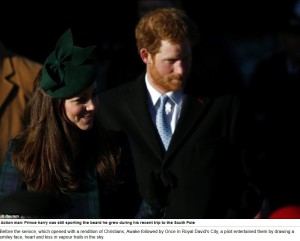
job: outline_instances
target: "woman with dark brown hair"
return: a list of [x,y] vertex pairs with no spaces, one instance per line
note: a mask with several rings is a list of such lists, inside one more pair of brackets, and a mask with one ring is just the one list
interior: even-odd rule
[[97,117],[96,110],[98,105],[96,96],[97,92],[96,80],[97,68],[97,63],[94,57],[94,47],[81,48],[73,45],[72,34],[69,29],[59,40],[55,50],[47,59],[35,82],[36,87],[25,112],[25,130],[19,133],[11,142],[0,175],[0,196],[3,197],[12,192],[25,189],[30,192],[45,192],[69,204],[62,216],[66,218],[99,218],[103,216],[100,210],[101,188],[98,187],[107,180],[116,182],[116,168],[120,153],[120,148],[112,144]]

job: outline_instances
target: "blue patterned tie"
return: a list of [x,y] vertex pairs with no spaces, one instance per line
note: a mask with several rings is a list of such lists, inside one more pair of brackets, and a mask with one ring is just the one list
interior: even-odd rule
[[167,150],[172,136],[172,132],[170,124],[167,119],[166,111],[165,110],[165,106],[168,100],[168,96],[166,95],[162,95],[160,98],[160,105],[157,111],[156,118],[156,126],[160,136],[165,149],[166,150]]

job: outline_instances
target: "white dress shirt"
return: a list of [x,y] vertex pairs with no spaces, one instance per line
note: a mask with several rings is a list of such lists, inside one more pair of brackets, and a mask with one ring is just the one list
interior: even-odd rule
[[[168,95],[169,99],[166,105],[166,112],[169,123],[171,124],[172,134],[174,133],[176,125],[180,116],[180,115],[182,104],[183,95],[182,90],[178,90],[180,91],[175,91],[167,92],[166,95]],[[159,106],[159,105],[158,101],[161,95],[157,90],[153,88],[151,84],[150,84],[146,73],[145,80],[145,81],[149,96],[148,101],[148,105],[152,119],[153,122],[155,126],[155,123],[157,110]]]

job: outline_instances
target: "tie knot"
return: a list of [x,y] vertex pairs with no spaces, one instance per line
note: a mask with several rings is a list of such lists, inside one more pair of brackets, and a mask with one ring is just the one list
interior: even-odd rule
[[169,97],[167,96],[169,95],[161,95],[160,100],[160,106],[164,105],[163,106],[167,103]]

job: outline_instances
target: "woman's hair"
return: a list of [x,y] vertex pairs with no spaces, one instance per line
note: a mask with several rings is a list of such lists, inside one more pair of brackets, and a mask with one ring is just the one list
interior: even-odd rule
[[161,46],[161,41],[164,40],[170,41],[172,43],[179,43],[187,37],[193,45],[198,39],[198,33],[197,26],[192,21],[185,13],[184,11],[179,9],[173,8],[160,8],[162,9],[157,9],[148,13],[143,17],[141,19],[137,25],[135,31],[135,35],[138,52],[143,48],[147,48],[148,52],[155,55],[159,50]]
[[29,190],[42,191],[48,191],[52,193],[63,193],[80,188],[80,176],[84,167],[91,167],[96,166],[98,173],[105,179],[113,179],[115,172],[118,149],[112,150],[113,146],[109,144],[107,133],[96,119],[94,125],[91,131],[81,131],[69,123],[65,116],[63,107],[64,103],[64,99],[53,99],[38,87],[41,77],[40,71],[35,81],[33,94],[25,110],[25,126],[24,131],[20,132],[13,140],[12,151],[12,161],[14,165],[19,171],[23,181],[26,183]]

